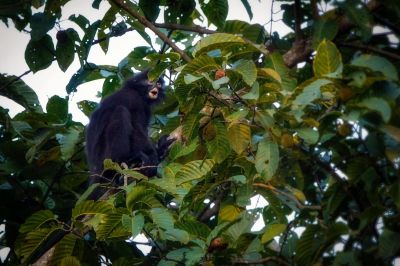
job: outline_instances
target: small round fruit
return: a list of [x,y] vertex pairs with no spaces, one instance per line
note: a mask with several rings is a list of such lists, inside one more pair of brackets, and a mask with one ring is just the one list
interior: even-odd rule
[[287,133],[284,133],[281,138],[281,145],[285,148],[290,148],[294,146],[294,143],[293,136]]
[[225,76],[226,73],[225,73],[224,69],[218,69],[215,74],[215,80],[217,80]]
[[351,125],[350,125],[347,123],[343,123],[338,126],[337,131],[339,135],[344,137],[348,136],[352,133],[352,129]]

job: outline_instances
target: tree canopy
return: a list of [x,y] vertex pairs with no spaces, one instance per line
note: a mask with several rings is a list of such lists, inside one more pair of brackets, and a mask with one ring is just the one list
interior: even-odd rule
[[[110,6],[101,19],[92,22],[78,11],[67,19],[75,25],[65,29],[61,17],[64,5],[70,0],[2,0],[0,4],[0,20],[8,26],[31,35],[24,55],[29,70],[19,77],[13,73],[0,73],[0,94],[25,108],[12,118],[7,109],[0,107],[0,217],[5,229],[0,238],[2,247],[10,248],[5,263],[9,265],[279,265],[391,265],[400,255],[400,85],[398,73],[400,66],[400,4],[397,0],[367,1],[305,0],[271,1],[275,8],[264,13],[272,20],[266,25],[226,19],[230,5],[240,5],[245,20],[253,16],[251,1],[206,0],[157,0],[153,1],[93,0],[92,7]],[[73,120],[68,110],[68,99],[55,95],[42,107],[35,92],[23,80],[24,74],[43,70],[56,63],[65,72],[75,59],[81,65],[65,87],[68,94],[76,92],[81,84],[95,80],[105,80],[98,96],[102,99],[120,88],[123,81],[137,71],[151,68],[150,79],[165,73],[168,84],[166,101],[155,109],[150,129],[151,137],[156,141],[162,134],[177,134],[181,136],[159,168],[159,178],[146,178],[133,169],[127,169],[109,160],[104,161],[105,168],[115,170],[130,181],[97,201],[86,200],[96,185],[85,187],[89,176],[84,151],[85,125]],[[148,45],[136,47],[117,65],[103,65],[87,61],[92,47],[99,45],[106,54],[112,39],[131,31],[138,32]],[[271,30],[276,8],[280,9],[282,20],[293,31],[286,35]],[[86,100],[77,105],[88,118],[98,103]],[[267,205],[249,208],[251,198],[257,196],[266,200]],[[261,218],[264,224],[260,229],[252,228]],[[150,246],[151,250],[148,254],[138,244]],[[144,243],[132,239],[142,233]],[[62,230],[61,239],[53,240]]]

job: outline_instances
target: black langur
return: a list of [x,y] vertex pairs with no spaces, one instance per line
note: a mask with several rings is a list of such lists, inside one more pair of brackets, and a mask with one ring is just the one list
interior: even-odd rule
[[[91,174],[90,184],[97,183],[106,183],[110,182],[114,179],[115,173],[111,171],[103,172],[103,161],[108,158],[117,163],[125,163],[129,166],[140,167],[140,172],[149,177],[157,175],[157,166],[162,159],[166,156],[170,145],[175,139],[169,139],[165,136],[161,137],[157,145],[154,145],[148,135],[148,128],[151,116],[151,109],[153,105],[160,102],[165,97],[164,86],[164,80],[161,78],[154,82],[149,81],[148,76],[148,71],[144,71],[127,80],[121,89],[101,101],[98,108],[91,115],[86,135],[86,152]],[[92,195],[91,199],[96,199],[100,196],[97,192],[96,195]]]

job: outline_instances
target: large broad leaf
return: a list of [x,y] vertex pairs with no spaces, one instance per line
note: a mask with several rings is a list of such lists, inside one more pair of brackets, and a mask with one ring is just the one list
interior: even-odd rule
[[321,228],[317,225],[308,225],[306,229],[301,236],[301,237],[297,243],[296,250],[295,260],[297,261],[298,265],[312,265],[313,260],[315,252],[319,249],[322,243],[322,235]]
[[261,238],[261,242],[264,244],[273,239],[274,237],[279,235],[285,231],[287,226],[286,224],[268,224],[264,233]]
[[[54,265],[59,265],[62,260],[68,258],[66,257],[72,256],[74,248],[75,248],[76,241],[78,240],[78,237],[73,234],[68,234],[65,236],[56,244],[54,252],[51,259],[51,264]],[[70,265],[72,264],[67,264]]]
[[296,83],[297,83],[296,79],[290,76],[289,71],[287,67],[284,62],[281,54],[275,52],[271,54],[266,57],[265,66],[274,70],[280,75],[282,82],[281,86],[283,90],[291,91],[296,87]]
[[56,95],[53,95],[48,101],[46,105],[46,110],[49,116],[55,119],[56,121],[65,122],[68,117],[68,98],[66,99],[60,97]]
[[373,55],[368,55],[364,54],[354,59],[351,63],[351,64],[357,66],[364,67],[374,70],[372,71],[380,72],[386,77],[391,80],[399,81],[397,80],[399,80],[397,71],[395,67],[390,61],[385,58]]
[[314,61],[313,66],[314,73],[316,77],[325,77],[340,78],[342,74],[343,67],[341,55],[339,51],[336,47],[332,41],[323,40],[318,47],[316,56]]
[[237,36],[231,34],[223,33],[215,33],[204,38],[197,43],[192,53],[195,58],[199,53],[204,53],[218,48],[222,49],[226,48],[227,45],[238,44],[245,44],[246,42],[241,38]]
[[240,74],[247,85],[252,86],[255,81],[256,81],[257,75],[257,69],[253,61],[249,60],[243,60],[241,59],[233,64],[231,70]]
[[220,208],[220,210],[218,214],[218,221],[233,221],[237,219],[240,214],[243,210],[243,209],[235,205],[224,205],[224,206]]
[[107,35],[105,31],[108,29],[111,29],[112,26],[115,21],[118,10],[115,6],[111,6],[105,14],[102,20],[101,21],[97,35],[98,39],[102,40],[99,44],[102,49],[104,53],[107,53],[109,44],[109,38],[108,33]]
[[371,97],[363,100],[356,105],[360,106],[365,107],[373,111],[374,111],[378,112],[381,116],[384,122],[388,122],[390,120],[391,114],[391,109],[389,105],[384,99],[375,97]]
[[316,144],[319,138],[319,134],[317,130],[313,130],[312,128],[302,128],[296,130],[300,138],[301,138],[308,144],[312,144],[310,145]]
[[62,156],[61,156],[63,160],[67,161],[68,160],[74,155],[76,146],[81,140],[81,131],[78,129],[74,127],[70,127],[66,133],[64,134],[57,134],[56,136],[57,140],[60,144],[60,147]]
[[316,80],[312,80],[306,83],[304,87],[300,88],[302,90],[300,94],[299,93],[293,102],[294,106],[304,106],[309,104],[313,101],[321,97],[321,92],[320,88],[330,83],[331,83],[331,81],[327,79],[318,79]]
[[137,213],[132,217],[128,215],[124,214],[122,217],[122,223],[123,227],[131,232],[131,237],[134,238],[139,234],[140,234],[143,228],[145,220],[144,221],[144,217],[141,213]]
[[96,234],[96,238],[100,240],[103,240],[112,238],[113,236],[114,231],[117,231],[117,235],[118,237],[123,235],[128,236],[131,234],[130,230],[126,230],[126,229],[122,227],[122,217],[125,213],[126,216],[128,212],[125,208],[119,208],[116,212],[108,214],[103,216],[100,222],[96,228],[95,227]]
[[53,227],[49,228],[42,228],[32,231],[29,232],[25,238],[22,246],[20,256],[21,254],[22,262],[24,263],[28,262],[30,258],[34,253],[46,240],[52,233],[61,229],[62,228],[56,227]]
[[161,208],[155,208],[150,210],[150,214],[152,218],[154,224],[155,224],[159,227],[167,230],[169,229],[173,229],[174,225],[174,219],[167,209]]
[[25,60],[29,67],[34,73],[38,71],[46,68],[50,66],[54,58],[55,51],[54,46],[52,39],[49,35],[45,35],[39,40],[31,40],[28,44],[25,51]]
[[105,214],[109,214],[113,213],[114,209],[113,205],[103,201],[99,201],[95,202],[96,201],[88,200],[90,201],[85,201],[77,205],[72,211],[72,217],[75,219],[82,215],[88,215]]
[[257,172],[261,174],[265,179],[270,179],[275,173],[278,167],[279,161],[279,151],[277,143],[273,141],[269,140],[263,140],[258,144],[258,148],[256,156],[255,165]]
[[31,17],[30,21],[31,31],[31,40],[36,41],[37,41],[44,37],[48,31],[54,27],[55,21],[56,18],[49,13],[45,13],[39,12],[40,13],[36,13]]
[[190,162],[184,165],[179,171],[176,175],[176,179],[177,185],[194,180],[200,179],[210,172],[212,168],[214,165],[214,161],[210,159],[205,159],[207,160],[199,160]]
[[58,64],[61,70],[65,72],[71,64],[73,62],[75,54],[75,41],[79,41],[79,35],[74,29],[70,28],[66,30],[57,32],[57,36],[56,55],[56,56]]
[[242,123],[232,123],[228,128],[228,137],[231,148],[238,154],[242,154],[243,150],[244,152],[250,143],[251,139],[251,132],[250,127],[248,124]]
[[63,258],[60,263],[60,266],[80,266],[81,264],[79,260],[74,256],[70,256]]
[[338,25],[335,21],[328,19],[323,19],[315,22],[314,30],[313,35],[313,45],[316,49],[318,44],[325,39],[328,40],[333,40],[333,39],[336,35],[338,31]]
[[155,22],[160,12],[160,6],[159,8],[160,2],[160,0],[155,0],[151,1],[145,0],[140,0],[139,2],[139,6],[143,12],[147,20],[152,21],[150,22]]
[[6,76],[0,73],[0,85],[1,89],[0,91],[0,95],[10,99],[14,101],[24,107],[24,108],[37,110],[42,111],[38,98],[35,92],[22,80],[15,76]]
[[221,27],[225,22],[228,12],[228,1],[226,0],[209,0],[207,4],[204,4],[205,1],[200,1],[202,10],[210,22],[217,26],[217,27]]
[[214,128],[215,132],[215,136],[212,140],[207,142],[207,148],[209,153],[211,157],[215,162],[220,163],[225,160],[230,153],[230,148],[229,141],[227,135],[227,131],[225,125],[219,122],[216,122],[209,125]]
[[29,217],[25,222],[19,229],[20,234],[21,233],[27,233],[41,227],[44,223],[45,224],[50,221],[55,220],[55,215],[49,210],[42,210],[37,212],[36,212]]

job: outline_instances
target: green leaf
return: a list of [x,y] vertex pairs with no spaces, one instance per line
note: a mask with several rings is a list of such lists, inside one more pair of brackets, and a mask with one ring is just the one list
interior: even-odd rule
[[188,140],[192,140],[193,138],[197,136],[197,132],[199,127],[199,118],[198,114],[189,114],[185,119],[184,123],[183,124],[183,129],[182,127],[183,134]]
[[221,208],[218,214],[218,221],[228,221],[228,222],[236,220],[239,216],[243,209],[235,205],[226,205],[222,207]]
[[143,12],[147,20],[152,21],[150,22],[155,22],[160,12],[160,6],[159,8],[160,2],[160,0],[155,0],[151,1],[145,0],[139,0],[139,6]]
[[275,122],[273,118],[267,111],[261,110],[255,110],[255,121],[265,128],[270,128],[274,126]]
[[296,246],[296,250],[295,261],[300,265],[313,265],[313,261],[314,255],[321,246],[322,242],[321,229],[319,225],[308,225],[298,241]]
[[80,135],[81,131],[76,128],[72,127],[71,126],[65,134],[56,134],[57,141],[59,142],[62,156],[61,157],[62,159],[66,161],[70,159],[74,154],[76,149],[77,144],[81,141]]
[[314,61],[313,66],[314,73],[316,77],[325,77],[340,78],[342,74],[343,68],[342,60],[341,55],[339,51],[333,42],[325,40],[323,40],[319,45],[317,49],[317,53]]
[[248,124],[240,123],[232,123],[228,128],[228,139],[231,147],[237,154],[241,154],[249,146],[251,139],[251,132],[250,127]]
[[196,76],[189,74],[187,74],[184,76],[184,80],[185,84],[189,85],[190,84],[196,82],[196,81],[204,78],[203,76]]
[[266,56],[265,67],[270,68],[276,71],[280,76],[282,80],[282,84],[281,85],[283,90],[290,91],[294,90],[295,86],[296,88],[296,83],[297,83],[295,78],[291,77],[288,67],[286,66],[284,61],[282,55],[276,52],[273,53]]
[[56,56],[58,64],[61,70],[65,72],[72,63],[74,59],[75,53],[75,42],[77,38],[78,34],[74,29],[70,28],[65,31],[59,31],[56,36],[63,36],[56,39],[58,40],[56,47]]
[[258,148],[255,161],[255,165],[257,172],[261,174],[266,180],[272,178],[278,168],[279,162],[279,149],[277,143],[273,141],[264,139],[258,144]]
[[208,238],[207,237],[210,233],[210,229],[203,223],[199,222],[195,220],[184,220],[176,223],[176,228],[178,228],[184,230],[190,234],[191,235],[204,239]]
[[390,120],[391,114],[391,109],[388,103],[383,99],[381,98],[371,97],[365,99],[358,103],[357,104],[358,106],[365,107],[371,110],[378,112],[381,116],[384,122],[388,122]]
[[300,129],[296,129],[297,132],[300,138],[302,138],[306,143],[311,145],[316,144],[319,138],[319,134],[317,130],[313,130],[312,128],[302,128]]
[[27,233],[41,227],[43,225],[50,221],[51,221],[55,220],[56,216],[49,210],[43,210],[36,212],[29,217],[25,222],[26,223],[22,224],[18,231],[21,233]]
[[[99,44],[102,49],[104,53],[107,53],[109,44],[109,35],[111,32],[111,28],[116,19],[116,17],[118,10],[115,6],[111,6],[107,11],[101,21],[97,35],[97,36],[99,40],[104,40],[99,43]],[[105,31],[110,28],[110,31],[107,35]]]
[[257,75],[257,69],[253,61],[251,60],[246,60],[242,59],[234,63],[231,69],[232,71],[236,72],[241,75],[244,81],[247,85],[252,86],[255,81],[256,81]]
[[220,48],[222,49],[228,45],[237,44],[245,44],[245,41],[241,38],[237,36],[231,34],[223,33],[216,33],[211,35],[210,35],[200,40],[196,45],[192,53],[194,57],[199,56],[201,52],[202,53],[205,53],[212,50]]
[[81,264],[79,260],[75,257],[74,256],[71,256],[63,258],[61,262],[60,261],[60,266],[80,266]]
[[33,41],[37,41],[43,38],[49,30],[53,28],[55,24],[55,17],[48,13],[44,13],[41,12],[33,14],[30,20],[31,32],[31,40]]
[[46,241],[48,237],[56,231],[60,230],[60,228],[58,227],[53,227],[49,228],[42,228],[28,232],[28,233],[23,242],[23,244],[21,248],[21,255],[22,261],[23,263],[27,263],[34,252]]
[[250,21],[251,19],[252,21],[253,15],[250,4],[249,4],[247,0],[241,0],[241,1],[245,8],[247,13],[248,13]]
[[357,5],[356,2],[343,2],[344,5],[343,10],[344,10],[346,15],[350,20],[351,21],[356,24],[361,31],[363,41],[368,41],[370,38],[372,34],[372,27],[373,23],[372,21],[373,19],[371,15],[369,10],[363,5]]
[[186,164],[180,169],[176,175],[176,181],[177,185],[180,185],[184,183],[202,178],[210,172],[214,165],[214,161],[210,159],[205,159],[207,160],[202,160],[192,161]]
[[276,236],[280,235],[282,233],[286,230],[287,226],[286,224],[268,224],[267,226],[266,224],[266,229],[264,233],[261,238],[261,242],[264,244],[271,240]]
[[213,126],[215,130],[215,136],[212,140],[207,142],[207,148],[210,155],[215,162],[220,163],[225,160],[230,153],[230,148],[229,141],[227,135],[227,131],[225,125],[219,122],[214,122],[210,125]]
[[2,88],[0,91],[0,95],[14,101],[22,106],[27,109],[42,111],[38,98],[34,90],[27,85],[24,81],[15,76],[7,76],[0,73],[0,87]]
[[383,233],[379,236],[379,255],[386,258],[390,257],[395,256],[400,249],[400,242],[398,241],[400,237],[400,233],[391,231],[387,229],[384,229]]
[[339,28],[337,23],[335,21],[328,19],[323,19],[315,22],[314,30],[313,35],[313,48],[317,48],[321,41],[325,39],[330,41],[333,40],[337,33]]
[[128,210],[131,211],[139,209],[156,208],[158,208],[162,206],[160,202],[153,196],[155,192],[153,188],[142,185],[136,185],[129,191],[128,189],[126,200],[126,205]]
[[94,110],[95,110],[98,105],[98,103],[96,102],[85,100],[77,102],[77,104],[78,108],[89,118]]
[[166,236],[167,241],[168,240],[181,242],[182,244],[186,244],[190,241],[190,237],[188,233],[186,231],[174,228],[170,228],[164,232]]
[[259,98],[259,83],[255,81],[250,91],[242,96],[243,99],[250,100],[258,100]]
[[144,221],[145,223],[144,217],[141,213],[137,213],[132,217],[129,216],[124,214],[122,217],[122,224],[124,227],[126,229],[130,231],[132,235],[131,237],[134,238],[141,233],[142,230],[144,226]]
[[[53,254],[51,258],[51,265],[61,265],[63,260],[65,264],[64,258],[65,259],[66,259],[70,256],[72,256],[74,248],[75,248],[76,241],[78,240],[78,237],[70,233],[66,235],[55,245],[55,249]],[[67,264],[70,265],[72,264]]]
[[373,55],[368,55],[364,54],[352,60],[351,64],[356,66],[365,67],[377,72],[381,72],[384,76],[390,80],[398,81],[399,80],[397,71],[395,67],[390,61],[385,58]]
[[[102,216],[99,224],[95,228],[96,234],[96,238],[99,240],[104,240],[109,239],[114,237],[125,236],[129,236],[130,234],[130,230],[126,230],[122,226],[122,216],[127,214],[129,212],[124,208],[119,208],[116,212],[107,214]],[[116,235],[113,233],[117,233]]]
[[25,53],[25,60],[30,69],[35,73],[38,71],[49,67],[54,59],[55,52],[53,43],[52,39],[49,35],[45,35],[39,40],[33,41],[35,40],[30,40],[26,48]]
[[98,201],[88,200],[90,201],[85,201],[75,206],[75,207],[72,211],[72,218],[75,219],[82,215],[87,215],[106,214],[104,215],[110,214],[113,212],[114,208],[110,203],[103,201]]
[[53,95],[48,101],[46,106],[46,110],[49,115],[49,116],[53,117],[59,121],[61,122],[65,122],[67,120],[68,116],[68,99],[65,99],[60,97],[56,95]]
[[208,19],[210,24],[211,23],[212,23],[218,27],[222,27],[225,22],[228,12],[228,8],[229,8],[227,0],[211,0],[206,4],[204,4],[204,1],[201,1],[201,8]]
[[197,149],[199,145],[199,141],[198,139],[194,139],[189,145],[184,146],[180,143],[177,143],[172,146],[169,153],[169,157],[172,161],[177,159],[178,158],[185,156],[192,153],[193,152]]
[[321,87],[331,83],[331,81],[326,79],[318,79],[312,81],[302,88],[301,94],[297,95],[297,96],[293,102],[294,105],[303,106],[310,104],[313,101],[321,97],[321,93],[320,89]]
[[174,219],[167,209],[161,208],[154,208],[150,210],[150,214],[154,223],[159,227],[167,230],[172,229],[173,229],[174,225]]

